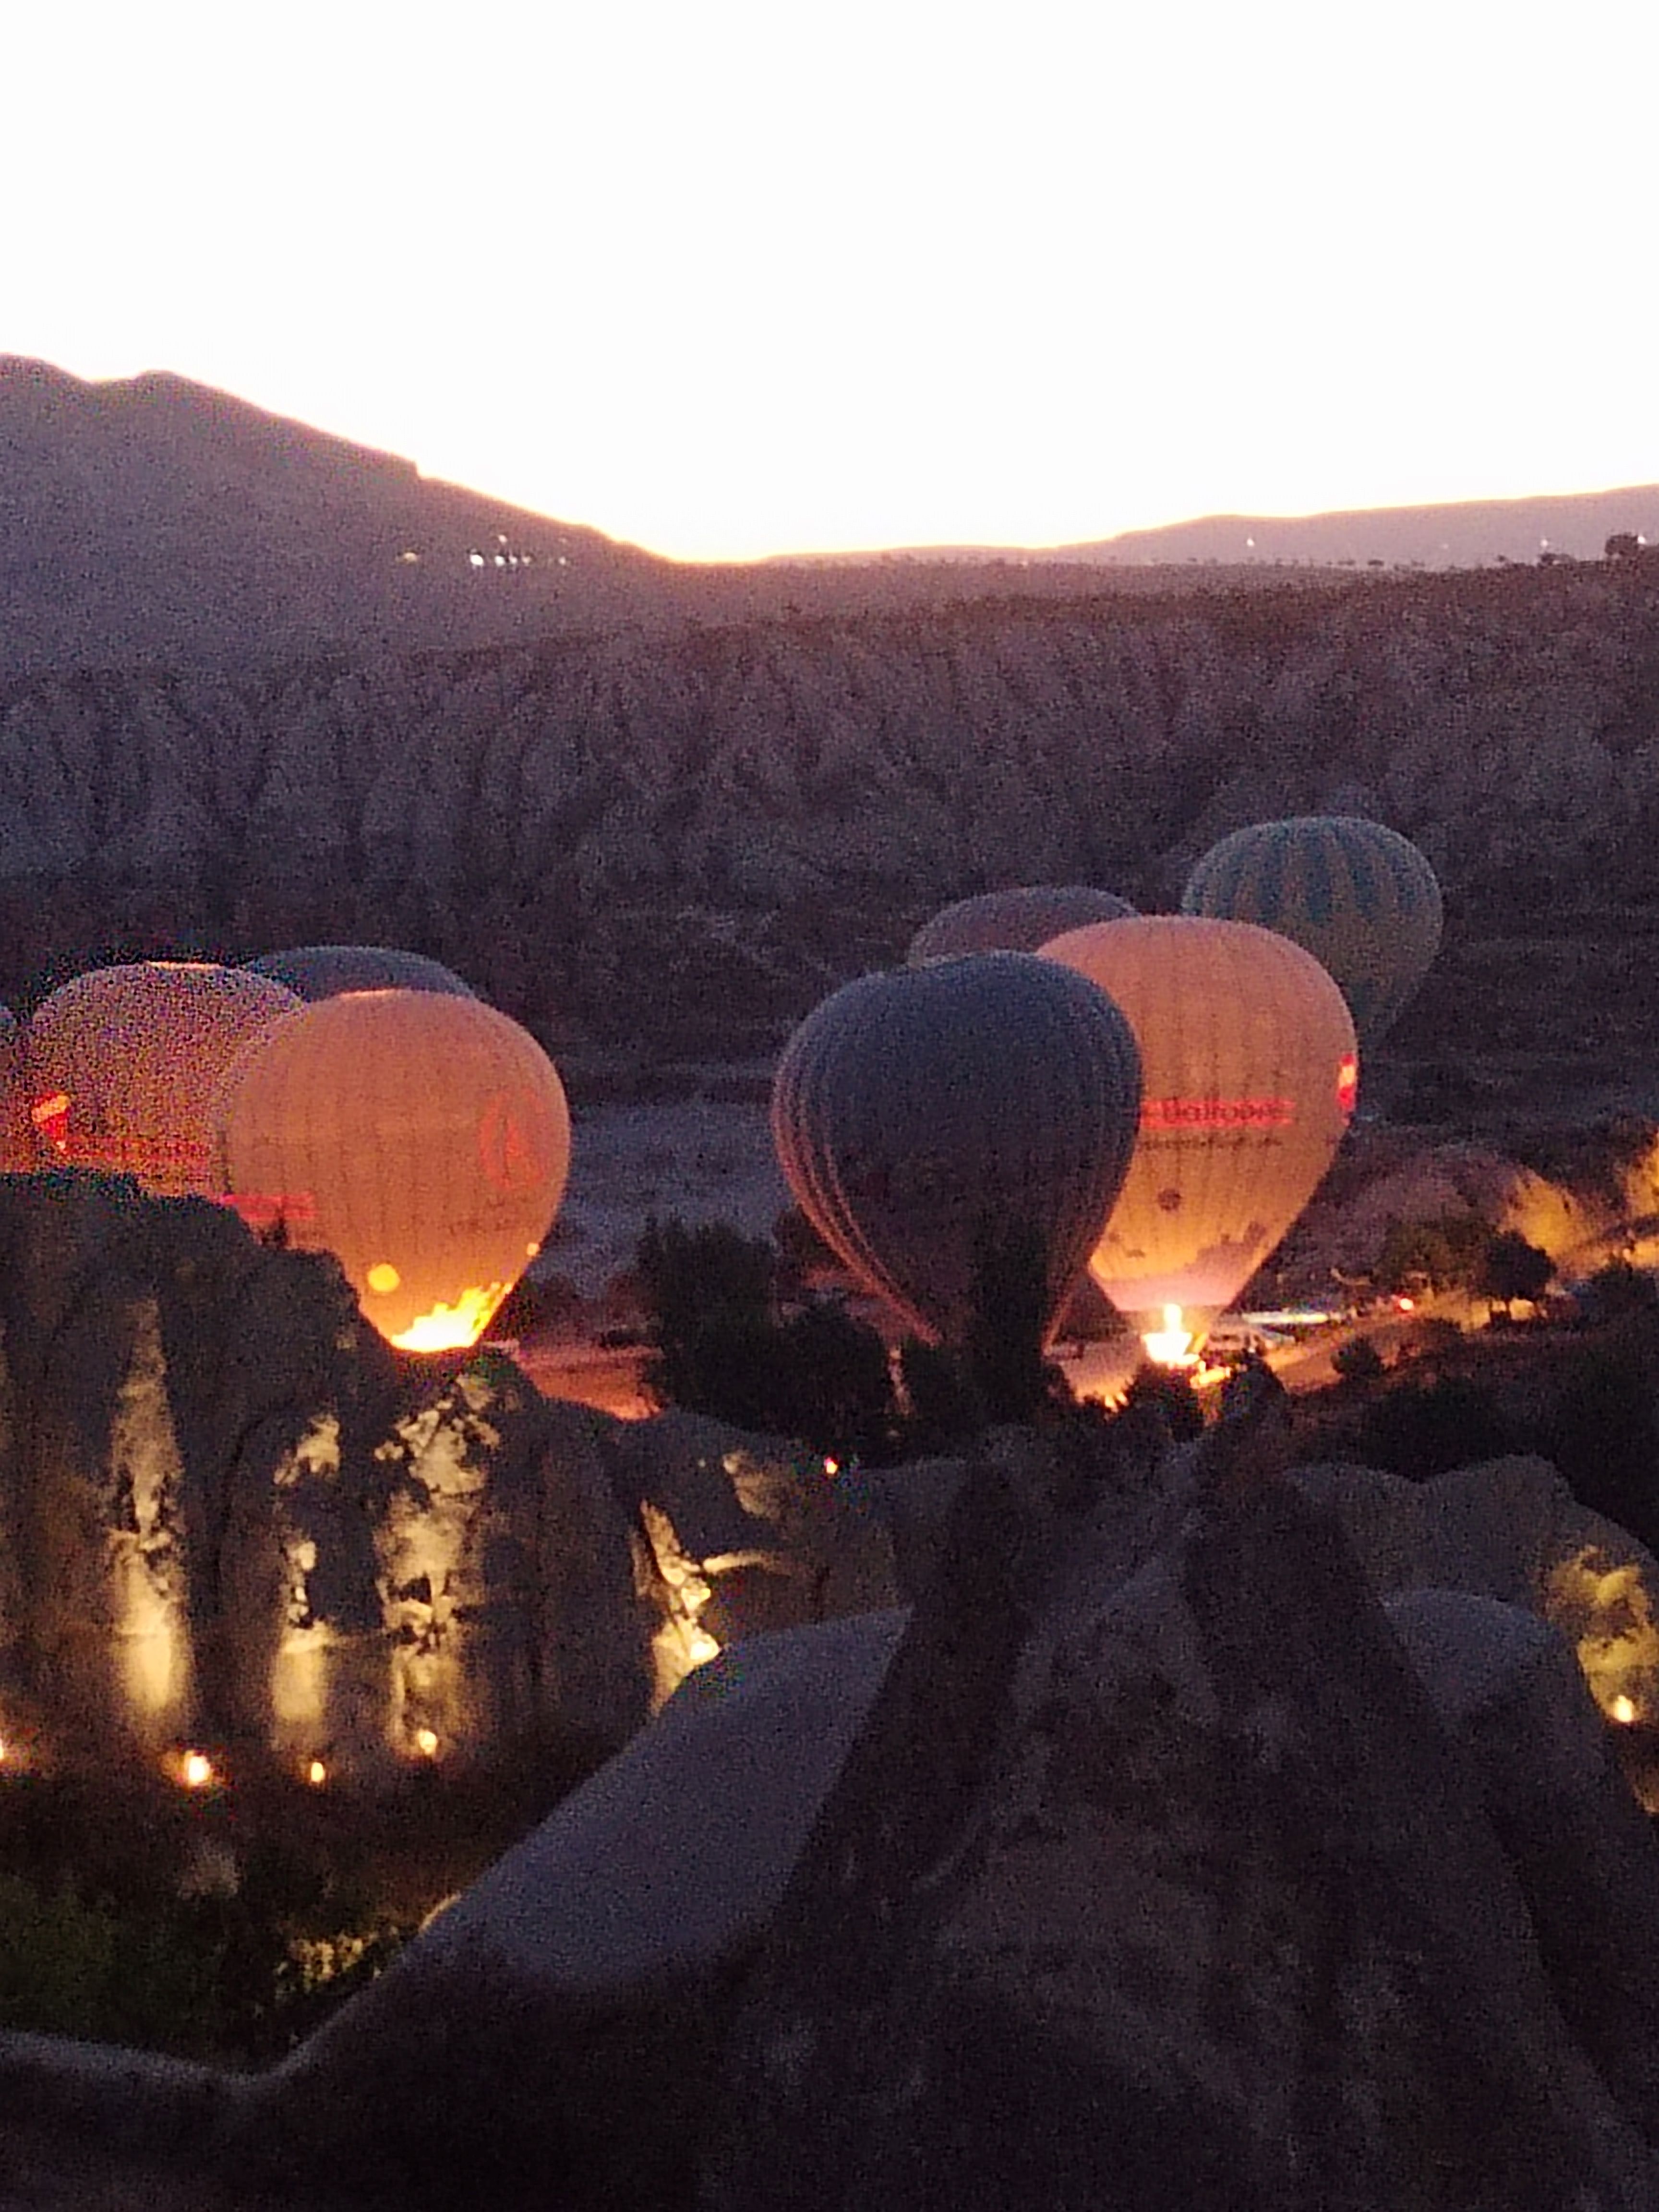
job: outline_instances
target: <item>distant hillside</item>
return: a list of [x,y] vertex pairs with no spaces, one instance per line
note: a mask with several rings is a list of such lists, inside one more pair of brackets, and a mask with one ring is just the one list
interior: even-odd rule
[[1471,565],[1536,560],[1543,538],[1565,552],[1595,556],[1615,531],[1659,538],[1659,490],[1281,521],[1223,518],[1042,553],[975,547],[709,566],[669,562],[578,527],[421,477],[411,462],[354,445],[170,374],[88,384],[39,362],[0,355],[0,675],[141,667],[231,672],[332,659],[357,662],[423,651],[449,652],[623,629],[656,635],[701,625],[939,609],[994,599],[1042,602],[1164,592],[1174,568],[1184,591],[1276,585],[1293,563],[1304,582],[1342,567]]
[[[69,969],[100,957],[195,949],[228,956],[319,939],[396,941],[436,954],[553,1040],[656,1055],[767,1052],[819,994],[867,966],[893,959],[927,914],[963,893],[1017,881],[1092,881],[1150,908],[1173,905],[1192,859],[1230,828],[1282,812],[1372,812],[1422,842],[1451,892],[1453,951],[1401,1036],[1439,1054],[1474,1045],[1545,1055],[1547,1087],[1577,1058],[1596,1079],[1659,1067],[1659,994],[1648,981],[1659,922],[1659,563],[1636,562],[1177,589],[1044,601],[1006,598],[937,609],[763,619],[230,676],[145,670],[0,680],[0,996],[27,1000]],[[1572,957],[1539,949],[1567,933]]]
[[1063,549],[1042,557],[1060,562],[1155,563],[1212,562],[1230,564],[1285,562],[1335,567],[1379,563],[1442,568],[1537,562],[1543,552],[1579,560],[1601,558],[1608,538],[1626,532],[1659,545],[1659,485],[1581,495],[1323,514],[1303,517],[1216,516]]
[[1322,569],[1419,568],[1433,570],[1538,562],[1541,556],[1599,561],[1610,538],[1625,533],[1659,546],[1659,485],[1580,495],[1322,514],[1297,517],[1216,515],[1087,543],[1022,551],[992,546],[933,547],[822,556],[787,556],[776,565],[802,568],[975,568],[988,565],[1036,570],[1049,584],[1077,567],[1121,571],[1199,565],[1223,569],[1228,586],[1282,565]]
[[153,665],[232,667],[422,648],[451,649],[641,617],[672,593],[672,565],[600,536],[421,478],[410,463],[344,442],[171,375],[88,384],[40,362],[0,355],[0,671]]

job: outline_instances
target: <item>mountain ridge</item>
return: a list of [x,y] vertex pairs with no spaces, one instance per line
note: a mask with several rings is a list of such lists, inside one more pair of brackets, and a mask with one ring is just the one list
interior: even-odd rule
[[1572,561],[1601,558],[1608,538],[1626,533],[1659,545],[1659,483],[1586,492],[1388,507],[1322,510],[1287,516],[1219,513],[1085,541],[1025,549],[982,544],[917,547],[827,555],[793,554],[774,556],[777,566],[880,562],[1014,563],[1038,568],[1214,565],[1248,569],[1291,563],[1319,567],[1418,567],[1432,569],[1534,562],[1546,551]]
[[0,676],[169,668],[225,672],[535,644],[562,635],[632,630],[662,636],[689,626],[928,610],[1000,598],[1041,601],[1219,588],[1366,568],[1535,561],[1544,537],[1565,556],[1595,558],[1615,532],[1659,539],[1659,487],[1443,507],[1362,510],[1304,518],[1212,517],[1064,547],[919,548],[848,556],[800,553],[750,563],[686,563],[421,474],[412,460],[329,434],[165,370],[96,382],[25,356],[0,354]]

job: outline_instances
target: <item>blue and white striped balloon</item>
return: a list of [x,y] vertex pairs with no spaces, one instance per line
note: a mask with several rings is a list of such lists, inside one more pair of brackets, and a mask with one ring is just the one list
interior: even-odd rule
[[1378,823],[1354,817],[1304,817],[1249,825],[1221,840],[1194,865],[1182,896],[1182,911],[1187,915],[1258,923],[1290,939],[1313,954],[1334,977],[1347,1001],[1362,1047],[1373,1048],[1414,995],[1437,951],[1443,922],[1440,888],[1430,861],[1407,838]]

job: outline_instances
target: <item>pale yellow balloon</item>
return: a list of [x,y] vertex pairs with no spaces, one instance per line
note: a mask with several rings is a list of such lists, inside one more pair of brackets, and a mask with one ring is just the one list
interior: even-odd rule
[[295,995],[270,979],[216,963],[153,961],[98,969],[74,978],[45,1000],[27,1024],[22,1051],[25,1097],[35,1135],[36,1164],[71,1166],[133,1175],[153,1195],[205,1195],[217,1191],[212,1104],[226,1069],[251,1042],[301,1008]]
[[1163,1329],[1168,1308],[1182,1309],[1178,1329],[1199,1340],[1284,1238],[1332,1163],[1354,1107],[1358,1072],[1354,1027],[1340,990],[1313,956],[1287,939],[1255,925],[1186,916],[1152,916],[1112,921],[1068,933],[1043,947],[1044,956],[1079,970],[1103,988],[1127,1015],[1142,1055],[1143,1095],[1139,1135],[1124,1184],[1089,1264],[1096,1282],[1141,1334]]
[[252,1227],[281,1231],[292,1247],[334,1252],[357,1293],[364,1314],[391,1342],[416,1352],[461,1348],[476,1341],[551,1224],[564,1189],[570,1158],[570,1120],[555,1066],[529,1034],[505,1015],[474,999],[402,989],[348,994],[310,1004],[246,1054],[227,1077],[218,1108],[224,1190]]

